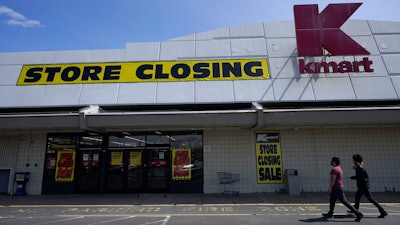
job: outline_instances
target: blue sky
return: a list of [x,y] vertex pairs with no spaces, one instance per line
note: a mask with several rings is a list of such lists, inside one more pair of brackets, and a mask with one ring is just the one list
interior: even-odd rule
[[360,2],[364,3],[353,15],[350,19],[358,19],[400,21],[400,15],[398,11],[400,4],[400,0],[369,0],[359,1],[313,0],[309,1],[305,0],[111,0],[0,0],[0,52],[41,51],[110,49],[118,49],[125,48],[125,44],[131,42],[158,42],[185,35],[220,28],[265,22],[293,20],[293,5],[300,4],[318,4],[320,11],[329,3],[343,3]]

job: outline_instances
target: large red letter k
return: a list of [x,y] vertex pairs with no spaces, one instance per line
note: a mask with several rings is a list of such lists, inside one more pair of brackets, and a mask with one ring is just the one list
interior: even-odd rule
[[360,7],[362,3],[350,3],[348,4],[329,4],[319,15],[318,10],[318,5],[294,5],[294,11],[298,56],[323,56],[323,47],[333,55],[369,55],[370,53],[342,31],[340,28],[349,17]]

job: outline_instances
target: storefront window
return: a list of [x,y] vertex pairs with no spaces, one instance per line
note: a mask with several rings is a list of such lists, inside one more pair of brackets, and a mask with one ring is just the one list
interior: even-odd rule
[[101,135],[94,133],[88,133],[90,134],[82,135],[79,142],[79,148],[101,148],[102,146],[103,138]]
[[192,192],[203,193],[203,147],[202,132],[196,131],[184,131],[176,132],[156,131],[154,132],[122,132],[105,134],[93,133],[69,134],[49,134],[47,147],[43,180],[43,194],[88,193],[114,193],[155,192],[164,192],[183,193]]
[[[179,179],[179,176],[175,179],[172,180],[172,182],[177,184],[182,183],[189,183],[198,184],[203,183],[203,156],[202,137],[201,133],[193,132],[195,133],[183,134],[171,134],[171,147],[172,151],[176,150],[178,154],[180,152],[182,158],[186,158],[186,154],[190,154],[187,160],[182,159],[181,161],[183,165],[179,162],[180,156],[178,156],[172,160],[173,165],[178,168],[183,170],[183,173],[185,173],[185,169],[190,169],[190,179],[185,179],[185,176],[181,177],[183,179]],[[186,165],[187,161],[190,163]]]
[[147,135],[147,144],[152,145],[165,144],[169,145],[170,141],[170,136],[167,132],[163,132],[157,131],[151,134]]
[[43,193],[47,194],[52,193],[74,193],[74,181],[76,157],[77,148],[78,140],[78,136],[74,135],[49,135],[48,137],[46,153],[45,166],[43,180]]
[[121,132],[123,133],[114,134],[109,136],[108,147],[113,148],[131,148],[142,147],[146,146],[146,140],[144,135],[137,135],[127,132]]

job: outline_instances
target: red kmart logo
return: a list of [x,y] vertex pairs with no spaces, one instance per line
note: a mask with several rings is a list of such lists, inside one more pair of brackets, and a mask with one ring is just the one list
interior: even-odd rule
[[[294,5],[294,11],[297,47],[297,53],[299,57],[303,57],[324,56],[324,48],[328,51],[330,56],[365,55],[369,55],[369,52],[340,29],[340,28],[355,11],[360,7],[362,3],[350,3],[346,4],[330,4],[319,14],[318,5]],[[373,72],[373,69],[369,66],[373,63],[367,58],[362,58],[364,60],[351,62],[345,61],[337,63],[333,62],[321,62],[317,63],[311,62],[306,63],[303,59],[299,60],[300,73],[318,73],[323,72],[327,73],[334,72],[338,72],[342,73],[349,72]]]

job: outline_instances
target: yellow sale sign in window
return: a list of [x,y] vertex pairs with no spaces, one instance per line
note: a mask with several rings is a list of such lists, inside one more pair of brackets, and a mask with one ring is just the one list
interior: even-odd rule
[[258,183],[263,184],[272,184],[283,183],[282,165],[281,154],[281,148],[279,135],[279,131],[256,131],[256,161],[257,175]]
[[192,168],[191,159],[191,149],[189,148],[187,149],[173,149],[172,152],[172,179],[175,180],[190,180],[191,178],[191,166]]
[[75,156],[75,151],[73,150],[65,150],[63,151],[59,151],[57,154],[56,170],[55,181],[58,182],[72,182],[74,179]]

